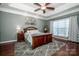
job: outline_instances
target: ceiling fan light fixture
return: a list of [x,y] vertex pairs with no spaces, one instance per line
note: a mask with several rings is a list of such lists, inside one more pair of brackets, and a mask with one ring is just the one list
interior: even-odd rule
[[49,10],[54,10],[56,8],[52,7],[48,7],[48,5],[51,3],[44,3],[38,4],[40,3],[33,3],[38,6],[40,7],[34,11],[42,10],[44,14],[45,12],[46,14],[46,9]]
[[41,9],[44,10],[47,8],[44,6],[42,6]]

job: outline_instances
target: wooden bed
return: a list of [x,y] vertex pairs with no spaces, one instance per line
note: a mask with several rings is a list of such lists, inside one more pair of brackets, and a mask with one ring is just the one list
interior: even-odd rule
[[[32,35],[32,47],[31,45],[32,49],[33,49],[39,46],[46,44],[50,42],[52,42],[52,34],[48,33],[42,33],[44,34],[36,35]],[[24,28],[24,33],[28,31],[26,30],[36,30],[38,28],[32,27],[26,27],[28,28]]]

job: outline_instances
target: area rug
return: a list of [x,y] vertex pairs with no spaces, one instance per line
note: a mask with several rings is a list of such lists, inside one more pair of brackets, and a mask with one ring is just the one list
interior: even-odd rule
[[60,48],[64,46],[66,44],[63,42],[54,40],[53,42],[43,45],[32,50],[26,42],[17,42],[15,45],[15,56],[50,56],[60,49]]

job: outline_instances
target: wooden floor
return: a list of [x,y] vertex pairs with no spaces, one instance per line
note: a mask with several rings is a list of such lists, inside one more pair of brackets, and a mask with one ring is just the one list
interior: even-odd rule
[[[51,56],[79,56],[79,43],[66,42],[63,42],[67,44],[64,46],[58,51],[54,54]],[[4,44],[0,44],[0,56],[13,56],[14,54],[14,47],[15,43],[6,43]]]
[[54,54],[52,55],[55,56],[79,56],[79,43],[68,42],[64,42],[67,44],[64,46],[58,51]]
[[15,47],[14,48],[15,43],[13,42],[8,42],[10,43],[6,43],[0,44],[0,56],[13,56],[14,55],[14,51]]

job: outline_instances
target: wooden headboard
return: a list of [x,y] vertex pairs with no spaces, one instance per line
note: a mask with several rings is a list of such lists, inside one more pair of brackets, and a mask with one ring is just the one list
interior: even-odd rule
[[35,27],[28,27],[23,29],[24,31],[24,33],[28,31],[29,30],[37,30],[37,28]]

